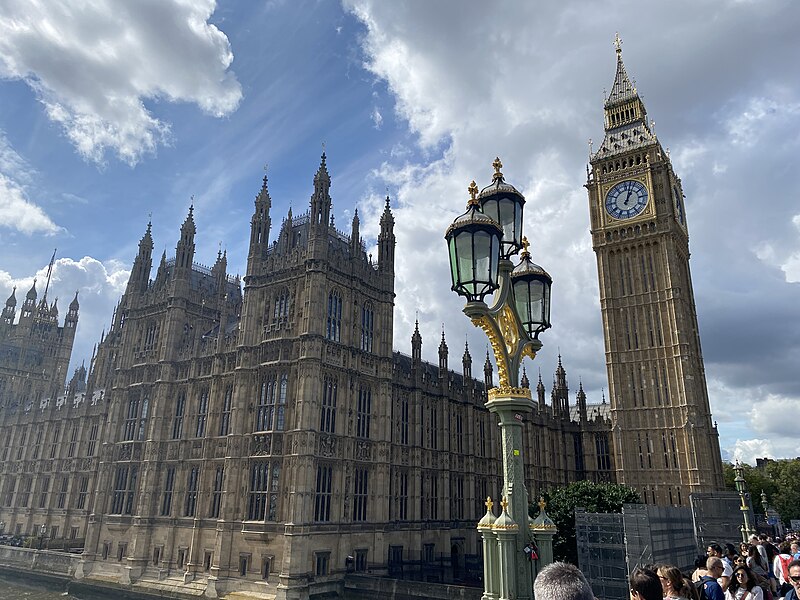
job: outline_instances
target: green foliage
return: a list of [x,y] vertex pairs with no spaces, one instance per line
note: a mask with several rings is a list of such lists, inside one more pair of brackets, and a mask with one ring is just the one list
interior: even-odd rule
[[[763,470],[743,463],[743,475],[752,499],[754,512],[761,512],[761,491],[766,493],[769,505],[777,510],[786,524],[792,519],[800,519],[800,460],[794,459],[769,461]],[[726,488],[735,490],[735,475],[733,465],[729,463],[723,463],[723,469]]]
[[[579,481],[564,487],[555,488],[544,494],[547,504],[546,511],[556,525],[558,530],[554,540],[554,555],[556,560],[565,560],[574,564],[578,563],[574,511],[576,507],[585,508],[588,512],[621,513],[623,504],[640,503],[640,497],[636,491],[626,486],[612,483],[594,483],[587,481]],[[538,513],[538,506],[532,503],[529,508],[533,517]]]

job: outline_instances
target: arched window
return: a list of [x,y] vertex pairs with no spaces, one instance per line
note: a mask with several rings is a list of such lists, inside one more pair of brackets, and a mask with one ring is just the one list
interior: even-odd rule
[[327,376],[323,379],[323,390],[320,413],[320,424],[319,428],[320,432],[329,433],[335,433],[336,403],[337,405],[337,381],[335,377]]
[[371,389],[368,387],[361,387],[359,390],[357,410],[356,436],[360,438],[370,438],[371,407]]
[[288,320],[290,300],[290,295],[288,289],[282,289],[275,297],[273,311],[273,323],[280,323]]
[[328,298],[328,304],[326,328],[326,338],[339,343],[341,336],[342,302],[341,297],[337,291],[330,291]]
[[361,315],[361,350],[368,352],[372,352],[373,344],[373,336],[374,314],[373,309],[371,304],[365,303],[362,308]]

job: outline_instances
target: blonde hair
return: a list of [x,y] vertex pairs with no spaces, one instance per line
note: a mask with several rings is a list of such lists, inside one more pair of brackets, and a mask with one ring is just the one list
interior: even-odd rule
[[670,565],[662,565],[657,568],[658,575],[664,578],[669,582],[674,593],[685,598],[694,598],[693,587],[689,585],[681,572],[677,567]]

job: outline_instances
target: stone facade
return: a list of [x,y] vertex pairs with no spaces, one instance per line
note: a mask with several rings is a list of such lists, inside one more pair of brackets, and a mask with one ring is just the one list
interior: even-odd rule
[[[244,588],[296,599],[338,588],[346,571],[398,574],[410,565],[448,564],[448,579],[463,578],[471,565],[480,567],[480,540],[475,527],[484,512],[484,498],[500,494],[502,473],[499,430],[484,404],[493,375],[488,356],[480,380],[473,378],[471,353],[465,347],[460,374],[450,368],[448,346],[442,333],[438,366],[423,362],[420,330],[413,331],[410,356],[393,350],[395,225],[388,198],[380,221],[377,260],[365,254],[357,212],[347,233],[335,229],[331,214],[330,179],[323,154],[307,214],[283,218],[276,240],[271,240],[271,202],[265,177],[250,224],[250,248],[243,290],[238,278],[228,275],[224,253],[211,268],[195,264],[195,225],[191,208],[181,230],[174,259],[163,256],[151,280],[153,240],[148,225],[110,329],[99,344],[88,374],[81,372],[58,407],[55,402],[36,412],[4,409],[0,425],[4,440],[27,422],[49,431],[61,427],[53,459],[77,452],[85,461],[68,463],[86,471],[71,473],[64,507],[24,500],[12,472],[25,464],[12,456],[0,478],[10,502],[0,502],[0,519],[25,533],[35,533],[40,523],[63,530],[77,521],[86,544],[79,576],[111,578],[121,583],[174,580],[212,596]],[[571,407],[566,373],[560,361],[548,403],[540,377],[536,407],[524,430],[528,488],[532,494],[579,479],[614,480],[608,404],[588,405],[582,387]],[[68,450],[71,421],[78,423],[79,450]],[[89,477],[89,496],[80,496],[81,477]],[[88,448],[94,423],[101,437]],[[28,454],[34,436],[19,442]],[[31,474],[35,490],[44,474]],[[64,461],[52,465],[64,472]]]
[[635,487],[646,501],[654,504],[688,506],[690,493],[722,489],[723,481],[717,429],[710,412],[689,263],[688,233],[681,182],[654,131],[640,96],[627,76],[618,45],[616,79],[605,104],[605,139],[591,158],[587,184],[593,245],[597,259],[606,351],[617,482]]

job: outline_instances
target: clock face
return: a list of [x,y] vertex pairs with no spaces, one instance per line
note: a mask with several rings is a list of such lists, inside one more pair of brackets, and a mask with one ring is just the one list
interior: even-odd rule
[[680,192],[677,187],[673,187],[674,200],[675,202],[676,218],[680,224],[684,224],[684,212],[682,196]]
[[626,219],[634,217],[640,214],[644,209],[648,201],[648,193],[646,188],[641,182],[633,180],[628,180],[618,183],[610,189],[606,196],[605,207],[608,214],[616,219]]

